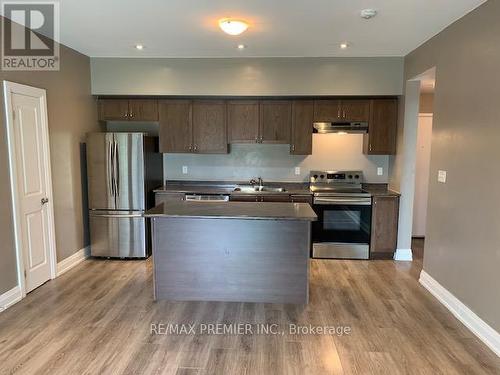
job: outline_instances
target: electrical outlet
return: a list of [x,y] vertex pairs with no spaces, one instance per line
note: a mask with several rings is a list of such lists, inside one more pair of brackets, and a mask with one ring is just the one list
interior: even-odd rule
[[438,173],[438,182],[442,183],[446,183],[447,176],[447,172],[443,170],[439,170]]
[[378,167],[377,170],[377,174],[378,176],[382,176],[383,174],[383,167]]
[[295,167],[295,175],[300,175],[301,173],[301,168],[299,167]]
[[182,166],[182,174],[188,174],[188,167],[186,166]]

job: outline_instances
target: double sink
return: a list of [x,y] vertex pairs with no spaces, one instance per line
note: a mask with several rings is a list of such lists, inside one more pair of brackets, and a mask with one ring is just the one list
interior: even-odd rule
[[262,192],[271,192],[275,193],[282,192],[286,192],[286,189],[281,187],[274,187],[259,185],[238,185],[232,190],[235,192],[249,193]]

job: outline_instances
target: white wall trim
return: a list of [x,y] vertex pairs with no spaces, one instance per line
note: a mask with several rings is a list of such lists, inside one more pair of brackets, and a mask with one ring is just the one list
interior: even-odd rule
[[21,289],[19,286],[15,286],[15,287],[8,291],[0,295],[0,312],[4,311],[11,306],[18,302],[22,299],[22,294]]
[[394,255],[394,260],[399,261],[411,261],[413,260],[412,253],[412,249],[397,249]]
[[426,272],[422,269],[419,280],[420,284],[432,294],[436,298],[460,321],[498,356],[500,357],[500,334],[491,327],[478,316],[463,303],[433,278]]
[[90,247],[85,247],[74,254],[63,260],[57,263],[57,276],[61,276],[63,274],[76,266],[85,260],[90,256]]

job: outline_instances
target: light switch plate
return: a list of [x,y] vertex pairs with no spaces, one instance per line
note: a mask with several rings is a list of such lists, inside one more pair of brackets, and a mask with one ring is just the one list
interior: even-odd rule
[[447,172],[443,170],[439,170],[438,173],[438,182],[442,183],[446,183],[447,176]]
[[299,175],[301,174],[301,170],[300,167],[295,167],[295,175]]
[[383,167],[378,167],[377,170],[377,174],[378,176],[382,176],[383,174]]
[[182,166],[182,174],[188,174],[188,167],[186,166]]

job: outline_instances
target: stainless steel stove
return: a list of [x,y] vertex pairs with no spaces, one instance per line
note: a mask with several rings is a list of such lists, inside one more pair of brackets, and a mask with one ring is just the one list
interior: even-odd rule
[[362,190],[363,175],[361,171],[310,171],[310,188],[313,193],[313,208],[318,216],[318,221],[314,222],[312,231],[313,249],[313,258],[346,259],[369,259],[369,250],[371,230],[371,194]]

